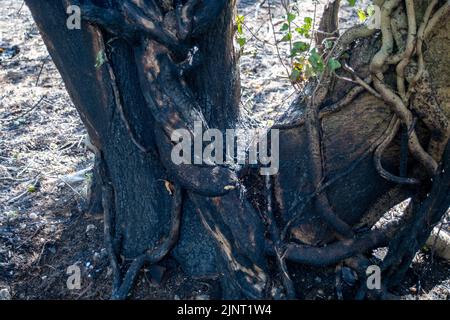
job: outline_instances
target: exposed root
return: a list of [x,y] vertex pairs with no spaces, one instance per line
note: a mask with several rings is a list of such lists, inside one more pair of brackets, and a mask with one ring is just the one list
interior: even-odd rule
[[313,193],[312,193],[302,202],[294,202],[290,208],[289,207],[289,212],[292,212],[297,209],[299,205],[301,205],[297,212],[286,224],[283,230],[282,235],[282,239],[286,239],[291,227],[295,224],[302,215],[303,211],[308,203],[328,188],[338,181],[342,179],[349,174],[354,171],[357,166],[367,157],[372,154],[381,143],[386,140],[387,136],[391,131],[387,130],[370,145],[368,149],[364,151],[360,158],[355,161],[350,165],[346,169],[325,181],[322,182]]
[[107,183],[104,183],[102,192],[103,198],[102,202],[104,211],[104,240],[110,263],[112,269],[113,283],[112,282],[113,292],[114,292],[120,287],[121,281],[121,275],[119,263],[117,257],[117,253],[114,247],[114,242],[112,233],[113,219],[114,212],[111,207],[114,202],[114,192],[112,186]]
[[423,57],[423,44],[425,37],[425,30],[428,24],[431,15],[434,8],[437,4],[439,0],[432,0],[428,6],[424,14],[423,20],[418,30],[417,35],[417,41],[415,50],[416,52],[418,64],[418,70],[416,74],[412,80],[411,80],[409,85],[407,95],[408,99],[412,92],[414,88],[417,81],[421,78],[425,68],[425,65]]
[[[173,198],[171,212],[171,226],[167,238],[161,240],[159,244],[154,248],[149,249],[144,253],[134,259],[125,274],[122,281],[121,279],[117,280],[115,275],[112,297],[113,300],[121,300],[126,299],[134,283],[139,272],[144,264],[155,264],[162,260],[169,252],[178,240],[181,220],[182,204],[182,192],[181,188],[174,184]],[[110,258],[116,261],[117,265],[117,258]],[[106,220],[105,222],[105,230],[106,228]]]
[[271,176],[266,176],[266,189],[268,193],[267,198],[267,210],[265,215],[266,221],[268,225],[268,229],[274,246],[275,255],[279,269],[280,269],[282,280],[286,294],[288,299],[294,299],[296,298],[294,285],[291,279],[287,268],[280,238],[280,232],[273,214],[272,207],[272,193]]
[[[240,191],[236,190],[222,197],[212,198],[201,197],[193,193],[188,194],[196,205],[196,210],[200,217],[203,224],[208,232],[215,240],[220,253],[219,257],[224,263],[220,265],[220,270],[224,275],[225,286],[233,288],[231,291],[239,290],[235,294],[239,297],[244,297],[250,299],[262,299],[266,292],[269,279],[267,272],[267,264],[264,253],[264,226],[260,216],[246,201],[240,201]],[[224,298],[229,298],[226,291]]]
[[386,0],[381,10],[381,23],[382,41],[382,45],[379,51],[375,55],[372,59],[370,66],[370,70],[375,78],[383,79],[382,70],[385,63],[388,58],[392,53],[394,45],[391,23],[390,24],[391,15],[394,9],[400,4],[401,0]]
[[380,99],[381,99],[381,96],[369,85],[372,81],[372,77],[368,76],[366,80],[361,79],[352,68],[345,63],[344,62],[343,69],[345,70],[351,74],[353,79],[351,81],[361,86],[362,87],[374,96]]
[[347,240],[342,240],[328,245],[324,247],[315,247],[291,243],[287,245],[285,256],[288,259],[295,262],[320,267],[333,265],[343,260],[377,247],[382,246],[387,243],[387,238],[385,232],[379,231],[371,231],[361,236]]
[[[114,96],[116,106],[118,110],[120,116],[123,122],[132,142],[141,152],[146,153],[150,153],[151,149],[146,147],[139,142],[126,116],[124,111],[120,93],[118,87],[115,74],[113,68],[110,63],[110,61],[107,61],[107,67],[111,81],[111,85]],[[105,50],[104,46],[102,50]]]
[[387,135],[384,141],[379,145],[374,154],[374,160],[375,166],[379,174],[384,178],[389,181],[400,184],[418,184],[419,182],[417,179],[413,178],[398,177],[386,171],[382,166],[381,161],[383,153],[392,141],[398,132],[400,127],[400,122],[398,118],[394,116],[387,130]]
[[[305,123],[307,135],[311,170],[310,169],[311,181],[314,187],[317,188],[324,178],[323,158],[320,127],[321,128],[319,116],[318,107],[315,103],[314,98],[314,92],[313,97],[310,103],[307,107],[306,114],[306,121]],[[327,197],[323,192],[317,196],[315,204],[317,210],[326,223],[341,236],[348,238],[353,236],[353,232],[348,224],[335,215]]]
[[359,283],[359,287],[355,295],[354,300],[361,300],[365,298],[368,290],[366,280],[367,282],[367,276],[366,271],[368,267],[372,264],[364,255],[361,254],[354,257],[349,258],[344,260],[344,264],[352,269],[357,272]]
[[[322,119],[330,114],[335,113],[341,110],[350,104],[358,95],[364,91],[364,87],[360,86],[356,86],[349,90],[349,91],[344,97],[337,102],[330,105],[324,107],[320,109],[319,114],[319,119]],[[305,124],[305,115],[304,114],[290,123],[281,123],[275,124],[271,127],[274,129],[287,130],[300,127]],[[370,83],[372,78],[363,79],[366,83]]]
[[414,0],[406,0],[406,10],[408,21],[408,34],[406,43],[406,47],[401,60],[396,66],[397,80],[397,90],[400,96],[405,104],[407,103],[406,91],[405,86],[405,74],[404,76],[405,69],[409,62],[415,48],[416,40],[416,33],[417,31],[416,26],[416,22],[414,6]]
[[[394,111],[402,122],[407,126],[409,131],[412,127],[413,121],[413,117],[411,112],[407,109],[400,97],[398,96],[389,88],[381,81],[377,77],[374,80],[374,86],[382,96],[385,101],[392,107]],[[412,155],[417,160],[423,165],[430,177],[435,174],[437,168],[437,164],[435,160],[424,150],[420,143],[416,133],[413,129],[409,138],[408,145]]]
[[436,26],[441,20],[442,19],[448,15],[450,11],[450,1],[447,0],[444,5],[439,8],[429,21],[424,31],[424,39],[427,39]]
[[[412,219],[411,214],[404,214],[399,219],[387,222],[374,227],[374,229],[366,233],[359,235],[352,239],[342,240],[333,243],[322,247],[315,247],[290,243],[286,245],[286,258],[299,263],[316,266],[327,266],[335,264],[343,260],[356,256],[374,248],[386,245],[389,241],[397,236],[399,230]],[[273,254],[269,247],[267,247],[268,252]]]

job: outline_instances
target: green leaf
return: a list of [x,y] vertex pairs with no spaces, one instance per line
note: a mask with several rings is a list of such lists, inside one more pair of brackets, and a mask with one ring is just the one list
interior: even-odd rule
[[243,29],[241,24],[238,24],[237,26],[237,30],[238,34],[243,34]]
[[305,52],[309,50],[309,44],[302,41],[296,41],[298,42],[294,42],[293,45],[291,52],[291,57],[297,56],[296,55],[300,52]]
[[287,18],[287,20],[290,24],[296,17],[297,16],[293,13],[288,13]]
[[337,69],[341,68],[341,63],[337,60],[333,58],[330,58],[328,62],[328,67],[329,67],[331,71],[335,71]]
[[104,50],[100,50],[97,54],[96,59],[95,68],[98,69],[106,62],[106,56]]
[[280,31],[285,31],[289,30],[289,25],[286,23],[284,23],[281,28]]
[[243,29],[244,19],[245,19],[243,15],[238,15],[236,18],[237,32],[242,35],[243,33]]
[[302,52],[309,50],[309,44],[301,41],[298,41],[293,43],[293,47],[299,51],[303,51]]
[[246,38],[242,37],[238,37],[237,39],[238,45],[239,43],[240,47],[244,47],[246,43]]
[[292,33],[288,32],[290,33],[285,34],[281,40],[280,41],[280,42],[284,42],[291,41],[292,39]]
[[245,19],[246,18],[242,15],[237,15],[236,19],[236,23],[240,23],[240,24],[244,23]]
[[360,22],[364,22],[367,18],[367,16],[364,10],[360,9],[358,9],[357,12]]
[[301,35],[307,38],[309,38],[309,31],[311,30],[312,26],[312,18],[308,17],[305,17],[304,20],[304,24],[299,27],[295,28],[295,31]]
[[36,191],[36,187],[32,185],[30,185],[27,190],[29,193],[35,193]]
[[307,25],[311,26],[312,25],[313,19],[310,17],[305,17],[304,19],[304,23]]
[[356,1],[356,0],[348,0],[349,5],[353,7],[354,5],[355,7]]
[[324,68],[324,66],[322,58],[317,52],[315,48],[311,51],[309,59],[308,60],[312,67],[314,72],[319,73],[323,72]]
[[295,29],[296,32],[302,36],[307,37],[305,38],[309,38],[309,35],[308,30],[302,27],[299,27]]

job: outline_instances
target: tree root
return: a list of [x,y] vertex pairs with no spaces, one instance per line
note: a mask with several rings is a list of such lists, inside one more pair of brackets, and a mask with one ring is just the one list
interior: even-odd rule
[[178,240],[181,219],[182,205],[182,190],[177,185],[173,185],[173,198],[171,212],[171,226],[167,238],[161,240],[159,244],[154,248],[149,249],[144,253],[134,259],[122,279],[120,268],[118,263],[117,254],[113,248],[113,243],[111,231],[112,220],[111,216],[112,212],[110,208],[110,203],[113,203],[113,192],[112,187],[108,185],[104,185],[103,193],[104,195],[104,200],[103,202],[105,218],[104,224],[105,228],[105,241],[110,261],[111,266],[113,270],[113,287],[111,299],[116,300],[121,300],[126,299],[134,283],[139,272],[144,264],[155,264],[162,260],[169,252]]
[[400,122],[398,118],[394,116],[387,130],[387,136],[385,140],[378,146],[374,154],[374,160],[375,166],[379,174],[384,178],[389,181],[400,184],[411,184],[409,185],[419,184],[418,180],[414,178],[410,178],[400,177],[394,175],[388,172],[382,167],[381,160],[383,153],[392,141],[398,132],[400,127]]
[[[114,202],[113,190],[112,186],[107,183],[103,183],[102,197],[103,201],[102,201],[104,213],[104,240],[110,263],[112,269],[113,283],[112,282],[113,292],[114,292],[120,287],[121,279],[121,273],[119,263],[117,257],[117,253],[114,247],[114,242],[112,233],[113,225],[113,218],[114,210],[110,207]],[[101,177],[105,177],[104,175]]]
[[[349,91],[344,97],[337,102],[327,106],[323,107],[319,112],[319,119],[322,119],[330,114],[335,113],[341,110],[350,104],[358,95],[364,91],[364,87],[360,86],[356,86],[349,90]],[[271,127],[274,129],[287,130],[297,128],[303,126],[305,123],[305,114],[302,114],[299,118],[290,123],[281,123],[275,124]],[[365,79],[365,83],[370,83],[372,79]]]
[[414,0],[406,0],[406,12],[408,20],[408,34],[406,43],[406,47],[401,60],[396,66],[397,80],[397,90],[404,103],[407,104],[407,101],[405,85],[405,74],[404,76],[405,69],[409,62],[415,48],[416,40],[416,31],[417,33],[414,5]]
[[288,299],[295,299],[296,295],[294,285],[289,275],[285,260],[280,237],[280,232],[273,214],[272,207],[272,193],[271,176],[266,176],[266,189],[268,193],[267,196],[267,209],[265,217],[272,242],[274,246],[274,250],[277,263],[281,273],[282,280],[286,294]]
[[[314,188],[317,188],[324,178],[323,158],[320,128],[321,127],[318,112],[318,108],[315,104],[314,95],[310,103],[307,107],[305,124],[306,128],[310,161],[311,173],[311,178]],[[319,194],[318,193],[315,204],[317,210],[326,223],[336,231],[338,235],[348,238],[353,236],[350,226],[345,222],[335,215],[333,211],[326,195],[323,192]]]
[[411,80],[409,85],[407,95],[407,99],[411,95],[417,81],[421,78],[425,68],[425,65],[423,57],[423,44],[425,37],[425,28],[426,30],[431,15],[434,8],[437,4],[439,0],[432,0],[428,6],[424,14],[423,20],[418,30],[417,35],[417,39],[415,51],[417,56],[418,66],[418,70],[416,74],[412,80]]
[[[120,116],[123,122],[132,142],[141,152],[145,153],[149,153],[151,150],[151,148],[146,147],[139,142],[134,132],[132,127],[129,122],[126,116],[124,111],[120,93],[118,87],[114,70],[112,66],[110,61],[106,62],[110,78],[111,84],[116,106],[118,110]],[[102,48],[105,50],[105,47]]]
[[[374,84],[375,88],[379,91],[385,101],[392,107],[394,111],[402,122],[407,126],[408,130],[411,130],[413,122],[413,118],[412,114],[405,106],[400,98],[389,88],[381,81],[377,78],[374,78]],[[437,168],[437,164],[435,160],[424,150],[420,143],[416,133],[413,129],[409,138],[408,146],[411,153],[413,157],[421,163],[427,171],[428,175],[432,177],[435,173]]]
[[356,167],[367,157],[372,154],[381,143],[386,140],[387,136],[391,131],[387,129],[385,133],[384,133],[373,142],[368,149],[364,151],[360,158],[355,161],[351,164],[343,171],[330,178],[326,181],[322,181],[315,191],[308,196],[302,203],[298,202],[294,202],[291,206],[288,211],[291,212],[295,210],[301,203],[301,206],[296,215],[293,216],[286,224],[283,230],[282,235],[282,239],[286,239],[289,231],[292,226],[296,223],[301,216],[306,205],[313,199],[325,190],[355,170]]
[[224,196],[211,198],[200,196],[192,192],[188,193],[189,197],[194,203],[203,224],[208,232],[215,239],[220,254],[218,258],[222,260],[220,264],[220,272],[224,274],[224,285],[229,288],[224,294],[224,298],[238,297],[249,299],[262,299],[266,293],[270,278],[267,273],[267,263],[264,253],[264,225],[261,217],[246,200],[242,198],[241,190],[234,190]]

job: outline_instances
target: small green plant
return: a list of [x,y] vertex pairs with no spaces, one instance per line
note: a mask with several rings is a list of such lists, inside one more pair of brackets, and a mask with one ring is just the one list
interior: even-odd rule
[[366,10],[359,8],[357,10],[358,17],[361,23],[365,22],[368,18],[374,15],[375,11],[375,9],[373,5],[369,5],[366,9]]
[[[323,56],[318,52],[317,48],[313,46],[312,35],[314,23],[313,19],[310,17],[304,17],[302,25],[296,25],[294,33],[287,33],[283,39],[288,39],[291,43],[290,57],[292,61],[292,70],[290,76],[290,82],[297,83],[319,75],[323,73],[327,67],[332,71],[333,71],[341,67],[340,62],[334,59],[329,59],[327,64],[324,60]],[[283,25],[281,30],[289,31],[295,18],[294,14],[288,15],[288,21]],[[326,50],[333,48],[333,42],[328,40],[324,44]],[[298,41],[293,41],[293,36],[300,38]]]
[[[323,46],[320,51],[313,40],[315,31],[314,28],[316,22],[314,18],[308,16],[303,18],[303,22],[298,17],[298,8],[289,6],[285,6],[285,11],[284,20],[279,30],[282,34],[281,38],[275,40],[276,47],[281,43],[289,43],[289,55],[290,63],[288,67],[283,61],[283,57],[278,53],[280,59],[283,64],[289,73],[289,79],[294,85],[300,83],[313,77],[318,77],[327,70],[333,72],[341,67],[341,63],[336,59],[328,55],[334,45],[334,41],[329,39],[318,45]],[[245,17],[239,14],[236,18],[237,33],[236,39],[241,48],[248,42],[244,36]],[[365,20],[370,16],[374,14],[374,10],[373,6],[369,6],[366,10],[358,9],[358,14],[361,20]],[[353,7],[356,5],[357,0],[348,0],[348,4]]]
[[241,49],[245,46],[246,42],[246,37],[245,39],[243,27],[244,26],[245,18],[243,15],[239,15],[236,17],[237,33],[236,40],[239,45],[241,48]]

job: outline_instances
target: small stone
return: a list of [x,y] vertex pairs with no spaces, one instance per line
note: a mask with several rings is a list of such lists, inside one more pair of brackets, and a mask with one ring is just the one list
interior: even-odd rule
[[11,300],[11,295],[8,289],[6,288],[4,288],[0,290],[0,300]]
[[410,287],[409,290],[411,293],[415,294],[417,291],[416,287]]
[[195,298],[195,300],[210,300],[210,296],[205,294],[201,295],[197,295]]
[[33,220],[36,220],[38,217],[39,216],[35,213],[33,212],[29,214],[29,218]]
[[86,233],[91,233],[92,230],[93,232],[96,228],[96,226],[92,224],[88,224],[90,225],[87,225],[86,229]]
[[315,279],[315,282],[320,283],[322,282],[322,279],[321,278],[317,276]]
[[179,296],[177,295],[175,295],[174,298],[174,300],[181,300]]

